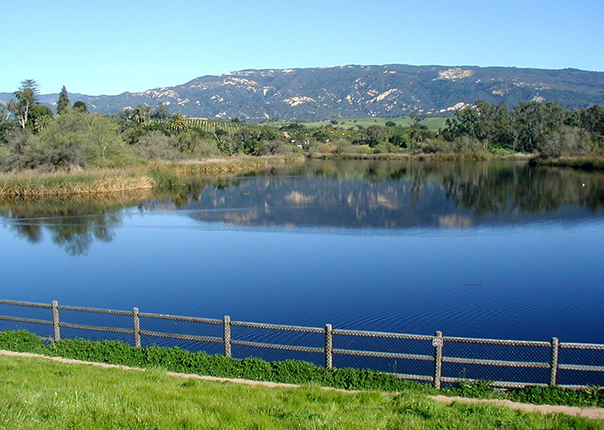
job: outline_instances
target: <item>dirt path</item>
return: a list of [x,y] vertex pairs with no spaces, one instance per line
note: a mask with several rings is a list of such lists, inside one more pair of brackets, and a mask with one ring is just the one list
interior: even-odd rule
[[[450,397],[442,395],[426,397],[436,401],[447,404],[460,403],[488,403],[495,404],[527,412],[539,412],[544,414],[555,413],[560,413],[575,416],[580,416],[593,419],[604,419],[604,408],[585,408],[566,406],[537,405],[514,402],[509,400],[489,399],[479,399],[460,397]],[[168,375],[175,377],[208,381],[234,383],[255,386],[261,386],[275,388],[298,388],[302,386],[296,384],[278,383],[262,381],[257,381],[234,378],[224,378],[172,372],[167,372]],[[126,370],[144,371],[147,369],[101,363],[89,362],[78,360],[59,357],[52,357],[30,353],[23,353],[0,350],[0,356],[12,356],[36,358],[40,358],[62,363],[91,365],[106,368],[110,368]],[[346,390],[334,388],[324,387],[326,390],[350,393],[358,393],[359,391]]]

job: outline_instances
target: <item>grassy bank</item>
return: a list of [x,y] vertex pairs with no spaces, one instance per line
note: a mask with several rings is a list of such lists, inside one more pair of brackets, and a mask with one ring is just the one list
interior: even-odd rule
[[0,199],[33,199],[54,196],[69,196],[100,195],[110,193],[159,189],[157,188],[172,189],[177,188],[183,184],[182,177],[189,175],[212,175],[212,176],[241,174],[265,169],[272,163],[282,163],[295,158],[278,157],[280,158],[237,158],[221,160],[211,160],[199,162],[163,163],[155,163],[147,165],[115,169],[92,170],[76,171],[72,172],[62,171],[50,173],[43,173],[35,171],[24,171],[0,175]]
[[604,170],[604,157],[599,157],[594,156],[590,157],[544,158],[538,157],[530,159],[530,164],[534,165],[556,167],[568,167],[586,170]]
[[216,177],[238,175],[261,171],[273,165],[296,162],[302,162],[307,159],[316,160],[378,160],[401,161],[486,161],[493,160],[526,161],[533,165],[552,166],[565,166],[589,170],[604,170],[604,157],[593,157],[548,159],[520,153],[496,154],[489,152],[442,153],[379,153],[350,153],[314,152],[314,153],[272,157],[239,157],[199,161],[155,163],[140,166],[98,170],[62,171],[46,173],[31,170],[4,174],[0,174],[0,201],[19,199],[23,200],[53,197],[66,197],[101,196],[105,194],[138,191],[150,191],[159,189],[172,190],[182,187],[185,183],[184,179],[189,176],[212,176]]
[[[241,360],[231,359],[221,355],[209,355],[204,352],[191,352],[177,348],[152,347],[148,348],[135,348],[118,341],[90,341],[81,339],[63,340],[52,345],[46,345],[33,334],[25,331],[0,331],[0,349],[22,352],[31,352],[51,356],[143,368],[160,368],[181,373],[194,373],[200,375],[295,384],[308,384],[352,390],[376,390],[390,392],[403,392],[419,396],[440,393],[428,385],[402,380],[391,374],[364,369],[355,369],[349,368],[328,370],[303,361],[288,360],[280,362],[268,362],[255,358],[250,358]],[[589,390],[567,390],[557,387],[529,387],[502,392],[493,390],[487,382],[463,383],[458,387],[449,388],[440,392],[446,394],[466,397],[504,399],[526,403],[591,407],[604,407],[604,389],[595,387]]]
[[533,158],[535,155],[518,153],[500,154],[482,151],[480,152],[446,153],[312,153],[308,155],[308,159],[321,160],[332,160],[336,159],[347,160],[379,160],[402,161],[490,161],[494,160],[521,161],[527,161]]
[[51,362],[37,358],[1,357],[0,362],[0,428],[15,429],[221,429],[392,429],[396,428],[415,429],[445,428],[450,429],[604,429],[604,423],[587,419],[556,415],[529,414],[494,405],[442,404],[411,393],[383,395],[377,392],[347,393],[324,391],[315,386],[308,386],[301,389],[254,387],[233,384],[180,379],[168,376],[161,370],[139,372]]

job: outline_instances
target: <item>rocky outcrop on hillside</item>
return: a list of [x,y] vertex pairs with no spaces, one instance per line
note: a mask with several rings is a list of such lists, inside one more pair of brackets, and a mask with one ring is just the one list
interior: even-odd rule
[[[76,94],[70,96],[72,101],[82,100],[93,110],[105,113],[112,113],[129,106],[155,106],[160,102],[169,105],[171,112],[180,112],[188,116],[227,119],[236,117],[250,121],[260,121],[270,119],[299,120],[319,120],[345,117],[388,116],[408,115],[412,113],[443,115],[481,99],[491,103],[504,103],[512,106],[522,100],[555,101],[568,108],[575,109],[604,103],[604,73],[584,71],[573,69],[553,70],[494,67],[464,67],[391,65],[375,66],[350,66],[271,70],[246,70],[226,73],[219,76],[202,76],[182,85],[168,88],[158,88],[136,93],[128,92],[113,96],[91,96]],[[40,96],[43,103],[50,105],[56,102],[58,94]],[[3,92],[0,96],[0,101],[6,102],[11,95]]]

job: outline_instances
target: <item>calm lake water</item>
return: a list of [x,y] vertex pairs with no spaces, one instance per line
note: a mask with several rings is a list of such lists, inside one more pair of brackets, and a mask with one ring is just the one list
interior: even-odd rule
[[425,334],[441,330],[445,335],[540,340],[557,336],[563,341],[604,343],[604,174],[535,167],[509,162],[468,163],[328,161],[278,168],[250,177],[220,179],[192,178],[186,190],[174,195],[111,196],[91,201],[52,201],[0,204],[0,298],[128,310],[137,305],[141,311],[218,318],[229,315],[236,320],[316,326],[332,323],[334,327]]

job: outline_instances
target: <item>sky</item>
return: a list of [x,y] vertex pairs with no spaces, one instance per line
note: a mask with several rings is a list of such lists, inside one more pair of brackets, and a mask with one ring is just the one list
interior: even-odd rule
[[69,0],[0,0],[0,92],[14,92],[23,79],[36,79],[42,94],[58,93],[64,84],[70,93],[82,93],[90,95],[113,94],[183,84],[202,75],[217,75],[234,70],[298,68],[354,64],[371,65],[387,64],[505,66],[554,69],[573,68],[604,72],[604,0],[498,1],[478,0],[436,1],[375,0],[371,1],[263,0],[166,1],[112,0],[95,1]]

